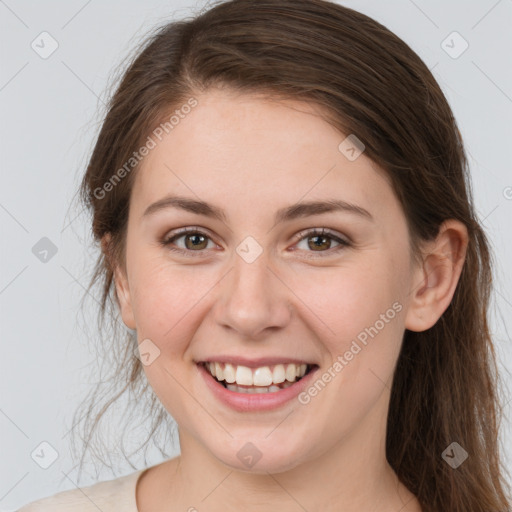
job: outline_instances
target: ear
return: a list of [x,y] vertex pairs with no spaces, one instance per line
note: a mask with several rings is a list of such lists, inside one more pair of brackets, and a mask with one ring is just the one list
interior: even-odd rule
[[118,262],[114,260],[111,249],[111,237],[110,233],[106,233],[103,237],[101,241],[102,250],[108,262],[114,273],[114,283],[119,307],[124,324],[130,329],[135,330],[136,326],[131,301],[131,297],[127,277],[124,271],[119,267]]
[[419,332],[427,330],[434,325],[448,307],[452,299],[464,264],[468,242],[468,235],[466,225],[454,219],[449,219],[441,224],[438,234],[435,240],[427,243],[422,258],[422,265],[417,267],[413,273],[411,296],[404,326],[409,330]]

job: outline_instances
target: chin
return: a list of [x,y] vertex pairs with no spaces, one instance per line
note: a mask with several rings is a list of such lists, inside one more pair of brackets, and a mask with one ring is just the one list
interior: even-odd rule
[[300,448],[304,448],[304,443],[301,439],[296,443],[285,445],[281,443],[277,443],[273,440],[261,438],[248,437],[236,439],[231,442],[232,449],[227,448],[226,444],[223,450],[212,449],[211,451],[217,459],[231,469],[254,474],[281,473],[291,470],[300,464],[307,456],[301,453]]

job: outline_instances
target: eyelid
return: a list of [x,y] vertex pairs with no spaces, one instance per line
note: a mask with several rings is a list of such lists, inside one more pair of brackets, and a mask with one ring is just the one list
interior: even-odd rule
[[[310,254],[305,258],[321,258],[323,254],[331,255],[336,254],[342,249],[352,246],[352,242],[349,237],[328,228],[323,227],[321,228],[308,228],[301,231],[293,236],[294,244],[298,243],[309,237],[326,235],[340,245],[325,251],[319,251],[316,256],[314,251],[304,251]],[[204,249],[196,251],[178,248],[171,246],[174,240],[178,239],[187,234],[198,234],[204,236],[216,244],[214,238],[207,229],[197,226],[188,226],[183,228],[179,228],[164,236],[161,243],[164,247],[171,251],[193,257],[197,256],[201,256],[208,251]]]
[[304,229],[292,237],[296,241],[300,241],[307,236],[318,236],[327,235],[334,239],[338,239],[342,242],[348,244],[352,243],[349,237],[335,231],[323,227],[321,228],[312,228]]
[[205,228],[197,226],[187,226],[182,228],[178,228],[169,232],[164,236],[164,240],[168,240],[176,238],[180,235],[189,234],[189,233],[200,234],[208,236],[213,242],[214,236]]
[[171,247],[171,245],[175,240],[180,238],[188,234],[196,234],[203,235],[215,244],[220,245],[215,242],[214,238],[207,229],[197,226],[188,226],[183,228],[179,228],[171,232],[166,234],[161,241],[161,244],[166,248],[174,252],[194,256],[199,256],[207,250],[194,251],[175,247]]

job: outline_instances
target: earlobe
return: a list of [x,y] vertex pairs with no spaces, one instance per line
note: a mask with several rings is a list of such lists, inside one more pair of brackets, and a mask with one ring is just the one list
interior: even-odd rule
[[462,222],[451,219],[444,222],[440,227],[439,232],[435,240],[427,244],[421,267],[416,269],[413,276],[409,307],[407,313],[405,327],[412,331],[420,332],[431,328],[440,318],[451,302],[464,264],[468,240],[467,228]]
[[135,330],[136,326],[131,303],[131,297],[127,278],[112,257],[110,248],[111,238],[109,233],[106,233],[101,241],[102,249],[108,262],[114,273],[114,287],[123,323],[130,329]]

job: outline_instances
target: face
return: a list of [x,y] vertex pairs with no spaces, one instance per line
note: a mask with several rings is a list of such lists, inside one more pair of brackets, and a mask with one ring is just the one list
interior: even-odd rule
[[[136,333],[146,358],[144,370],[153,389],[179,427],[182,450],[195,448],[214,460],[241,470],[280,472],[333,451],[355,437],[383,439],[391,380],[406,325],[409,293],[414,282],[406,219],[384,173],[363,153],[354,160],[338,148],[346,137],[322,119],[316,107],[302,102],[276,101],[221,91],[212,91],[197,97],[198,105],[145,156],[134,184],[130,205],[126,249],[126,275],[118,270],[116,282],[123,320]],[[217,216],[205,208],[184,207],[185,201],[150,206],[170,196],[208,203]],[[217,376],[236,381],[229,390],[206,371],[204,362],[212,362]],[[334,209],[306,204],[338,201],[351,207]],[[262,457],[252,470],[250,457]],[[247,388],[250,378],[259,390]],[[280,383],[284,374],[290,384]]]

